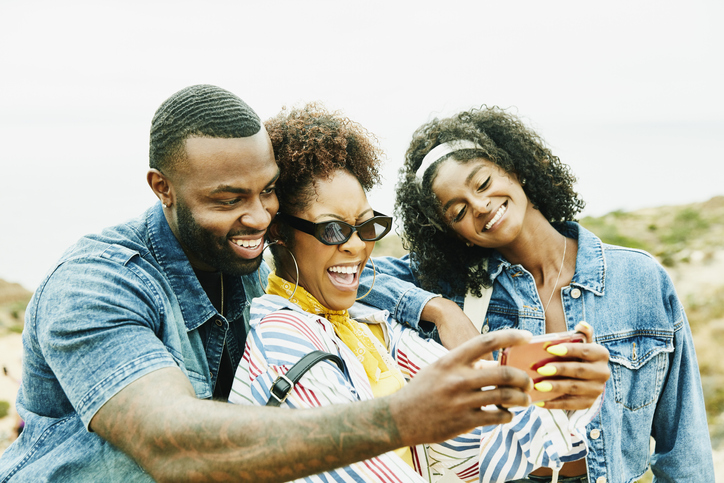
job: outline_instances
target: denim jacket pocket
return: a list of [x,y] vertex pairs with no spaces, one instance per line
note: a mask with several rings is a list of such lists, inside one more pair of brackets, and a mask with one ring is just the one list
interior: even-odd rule
[[674,334],[656,333],[640,330],[625,333],[614,334],[599,341],[608,349],[610,355],[611,377],[614,385],[616,402],[633,411],[638,410],[651,404],[657,400],[668,369],[668,356],[674,349],[673,340]]

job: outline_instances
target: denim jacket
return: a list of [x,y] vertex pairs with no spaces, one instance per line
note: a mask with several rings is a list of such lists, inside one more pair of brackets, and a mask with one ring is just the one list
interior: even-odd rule
[[[606,385],[602,412],[587,426],[589,450],[587,461],[589,482],[628,483],[638,480],[651,464],[655,482],[714,482],[713,462],[697,360],[687,319],[669,276],[653,257],[642,251],[604,244],[593,234],[576,223],[570,222],[557,227],[564,235],[579,240],[575,274],[569,286],[562,289],[562,300],[568,329],[572,330],[579,321],[586,321],[594,327],[596,341],[609,350],[611,376]],[[482,332],[508,328],[526,329],[537,335],[545,332],[542,304],[532,275],[520,265],[512,265],[495,252],[487,265],[494,281],[494,288]],[[390,311],[395,318],[417,327],[422,308],[432,295],[419,288],[409,256],[399,259],[384,257],[374,259],[377,274],[373,290],[364,302]],[[369,265],[365,270],[360,293],[366,292],[373,278]],[[446,297],[463,306],[464,294],[445,293]],[[650,455],[650,435],[656,441],[654,452]]]
[[[23,339],[24,346],[22,383],[17,399],[18,412],[25,422],[25,430],[0,458],[0,481],[94,481],[113,482],[152,481],[151,477],[129,458],[89,430],[89,423],[98,410],[115,394],[140,377],[164,367],[179,367],[188,377],[198,398],[211,398],[226,338],[234,368],[242,357],[251,297],[263,294],[256,273],[226,282],[231,296],[226,317],[218,313],[209,300],[166,221],[159,203],[137,219],[83,238],[67,251],[38,288],[27,308]],[[240,336],[241,346],[235,345],[230,330]],[[268,269],[262,266],[262,276],[265,280]]]

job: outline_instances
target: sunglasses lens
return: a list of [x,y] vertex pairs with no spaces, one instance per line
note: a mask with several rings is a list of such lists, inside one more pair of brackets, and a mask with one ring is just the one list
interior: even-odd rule
[[389,228],[389,224],[386,219],[379,219],[376,217],[362,224],[358,229],[360,238],[367,241],[376,241],[386,234]]
[[351,227],[335,222],[330,222],[325,224],[324,228],[321,234],[322,239],[329,244],[341,244],[348,240],[351,235],[352,231]]

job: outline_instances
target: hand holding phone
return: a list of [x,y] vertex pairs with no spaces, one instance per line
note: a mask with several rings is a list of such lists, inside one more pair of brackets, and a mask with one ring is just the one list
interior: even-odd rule
[[[586,343],[586,335],[577,331],[568,332],[552,333],[534,337],[526,344],[506,348],[500,352],[499,360],[500,364],[518,368],[526,372],[535,384],[544,380],[552,380],[561,378],[556,376],[545,376],[536,371],[551,362],[569,361],[578,359],[552,354],[546,350],[552,346],[565,343]],[[544,401],[554,399],[565,393],[555,391],[543,392],[534,389],[530,394],[532,402]]]

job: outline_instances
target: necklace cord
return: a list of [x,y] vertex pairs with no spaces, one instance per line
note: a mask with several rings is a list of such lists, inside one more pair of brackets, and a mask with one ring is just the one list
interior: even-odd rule
[[223,273],[221,273],[221,282],[220,299],[221,297],[220,306],[220,313],[223,317],[224,315],[224,282]]
[[562,260],[556,280],[554,284],[554,287],[552,291],[548,301],[543,311],[543,315],[545,320],[545,315],[552,300],[554,294],[555,294],[557,287],[564,265],[566,255],[567,239],[564,235],[564,247]]

